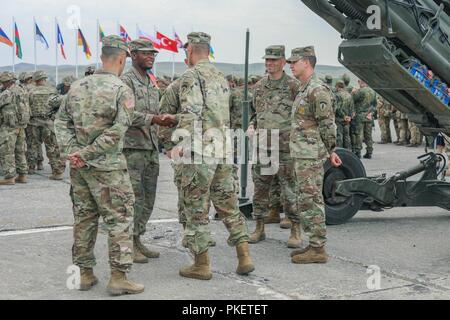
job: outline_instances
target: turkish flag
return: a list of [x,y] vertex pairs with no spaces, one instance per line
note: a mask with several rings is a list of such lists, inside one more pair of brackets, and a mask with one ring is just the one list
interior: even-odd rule
[[160,48],[166,50],[178,53],[178,42],[175,40],[173,40],[164,35],[159,32],[157,32],[157,39],[160,40]]

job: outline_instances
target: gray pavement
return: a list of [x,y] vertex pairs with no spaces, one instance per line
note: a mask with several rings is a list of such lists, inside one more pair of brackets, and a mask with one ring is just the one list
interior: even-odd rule
[[[155,209],[144,241],[161,252],[161,257],[145,265],[134,265],[129,278],[145,283],[146,290],[142,295],[122,297],[118,299],[192,299],[196,300],[265,299],[450,299],[450,212],[437,208],[397,208],[379,213],[362,211],[345,225],[329,227],[328,251],[331,257],[330,262],[324,265],[295,265],[291,263],[286,243],[289,233],[272,224],[267,227],[267,240],[250,248],[257,270],[245,278],[234,273],[237,262],[234,250],[226,245],[226,230],[220,221],[211,221],[211,228],[218,245],[210,250],[213,273],[212,281],[199,281],[181,278],[178,274],[179,267],[192,263],[192,257],[181,245],[181,227],[177,224],[176,190],[172,182],[173,174],[168,161],[161,156],[161,171]],[[73,221],[69,193],[69,179],[59,182],[47,180],[50,172],[48,165],[43,172],[31,177],[29,184],[0,188],[0,299],[110,299],[105,290],[109,275],[106,236],[104,232],[100,232],[95,250],[98,264],[95,271],[101,282],[92,290],[86,293],[68,289],[67,282],[70,275],[66,272],[71,265],[72,225]],[[375,159],[364,162],[369,175],[394,172],[416,164],[416,158],[423,153],[422,149],[375,144]],[[380,269],[380,286],[371,286],[371,275],[368,270]],[[249,229],[254,229],[254,222],[249,220]],[[380,140],[378,131],[374,140]]]

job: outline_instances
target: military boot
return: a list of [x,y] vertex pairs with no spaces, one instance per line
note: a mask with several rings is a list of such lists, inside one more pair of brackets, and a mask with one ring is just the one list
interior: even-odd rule
[[299,223],[295,223],[295,221],[292,225],[290,237],[287,243],[288,248],[300,248],[302,242],[301,237],[301,228]]
[[138,236],[134,236],[134,245],[138,247],[140,252],[146,257],[149,258],[159,258],[160,254],[159,252],[155,251],[153,251],[144,246],[140,240],[140,237]]
[[89,290],[95,285],[98,283],[98,278],[94,275],[93,270],[92,268],[81,268],[80,271],[81,271],[80,276],[80,286],[79,290],[81,291],[85,291]]
[[37,165],[37,170],[40,171],[44,170],[43,162],[41,161],[39,161]]
[[280,214],[278,209],[270,209],[268,216],[265,219],[264,217],[264,222],[267,224],[275,224],[280,223],[281,219]]
[[236,250],[239,263],[237,268],[236,273],[240,275],[246,275],[254,271],[255,267],[249,253],[249,247],[247,242],[242,242],[244,243],[240,243],[236,246]]
[[20,174],[19,175],[16,179],[15,182],[17,183],[24,184],[28,183],[27,176],[28,175]]
[[250,236],[249,244],[250,243],[254,244],[266,239],[266,235],[264,229],[265,229],[264,224],[264,220],[262,219],[258,219],[256,222],[256,229]]
[[112,270],[110,280],[107,287],[108,292],[112,295],[134,294],[138,294],[143,292],[145,288],[142,284],[135,283],[127,279],[126,274],[127,273],[116,270]]
[[64,173],[53,172],[51,176],[48,178],[51,180],[59,181],[63,180],[64,176]]
[[15,177],[11,177],[13,178],[7,178],[3,180],[0,180],[0,185],[15,185]]
[[309,246],[308,247],[302,250],[297,250],[291,253],[292,261],[293,263],[298,264],[321,263],[326,263],[328,260],[328,256],[326,252],[324,247],[319,247],[317,248]]
[[29,175],[34,175],[35,173],[35,167],[31,166],[30,165],[28,172]]
[[364,156],[365,159],[372,159],[372,154],[366,153]]
[[290,229],[292,226],[291,220],[287,217],[286,217],[281,221],[280,226],[280,228],[285,229]]
[[141,252],[138,246],[134,245],[133,250],[133,262],[135,263],[144,264],[149,262],[148,258]]
[[212,274],[210,266],[210,262],[208,254],[208,251],[203,252],[203,253],[195,255],[195,261],[193,265],[180,269],[179,274],[183,277],[196,279],[201,280],[209,280],[212,278]]

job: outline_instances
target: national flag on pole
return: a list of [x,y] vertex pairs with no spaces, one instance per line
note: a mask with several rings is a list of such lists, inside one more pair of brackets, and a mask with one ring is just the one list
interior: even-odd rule
[[13,44],[6,34],[1,28],[0,26],[0,42],[5,44],[11,47],[13,46]]
[[215,60],[215,53],[213,48],[210,44],[210,52],[209,56],[210,58]]
[[37,40],[39,41],[46,46],[46,49],[49,49],[49,45],[45,37],[38,27],[37,23],[35,23],[35,32],[36,32],[35,36],[35,40]]
[[184,44],[181,39],[175,31],[174,32],[174,38],[177,43],[177,47],[181,49],[182,48],[184,47]]
[[121,24],[119,28],[120,30],[120,36],[124,41],[128,43],[129,42],[133,41],[132,40],[126,30]]
[[85,54],[87,59],[90,59],[92,55],[90,49],[90,48],[81,30],[82,29],[78,29],[78,46],[82,46],[83,47],[83,51]]
[[148,75],[153,84],[156,88],[159,88],[157,84],[157,79],[152,70],[150,68],[147,72]]
[[99,38],[100,42],[102,42],[104,37],[105,37],[105,34],[101,26],[99,24]]
[[15,31],[14,40],[16,47],[16,55],[20,60],[23,57],[21,44],[19,31],[17,25],[17,23],[14,23],[15,26],[14,27]]
[[157,49],[161,49],[161,44],[160,40],[159,40],[155,37],[148,34],[144,32],[138,28],[138,38],[141,39],[147,40],[152,42],[156,50]]
[[60,45],[61,53],[61,54],[66,61],[67,59],[64,48],[64,40],[58,23],[57,25],[57,45]]
[[178,42],[175,40],[173,40],[164,35],[159,32],[157,32],[157,39],[161,41],[160,42],[161,49],[167,50],[173,52],[178,53]]

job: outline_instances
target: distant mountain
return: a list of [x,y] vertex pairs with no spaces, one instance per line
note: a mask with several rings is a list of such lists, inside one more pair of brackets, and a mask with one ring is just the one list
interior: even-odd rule
[[[351,74],[352,82],[355,83],[357,78],[349,72],[346,68],[339,66],[318,65],[316,69],[319,76],[322,77],[329,74],[335,78],[339,78],[345,73]],[[242,64],[216,63],[214,64],[226,75],[230,74],[242,77],[244,76],[244,72],[245,66]],[[158,62],[156,65],[156,73],[158,77],[165,76],[172,77],[172,62]],[[68,75],[75,75],[75,66],[71,65],[63,65],[58,67],[59,79]],[[265,65],[262,63],[249,64],[249,75],[261,75],[265,73]],[[55,66],[45,65],[39,65],[38,69],[46,72],[49,76],[50,81],[55,82]],[[27,72],[34,71],[34,65],[32,64],[22,63],[15,66],[16,73]],[[178,75],[182,74],[186,69],[185,63],[175,62],[175,74]],[[79,76],[83,75],[85,69],[89,66],[79,66]],[[0,67],[0,71],[7,71],[11,70],[11,67]]]

